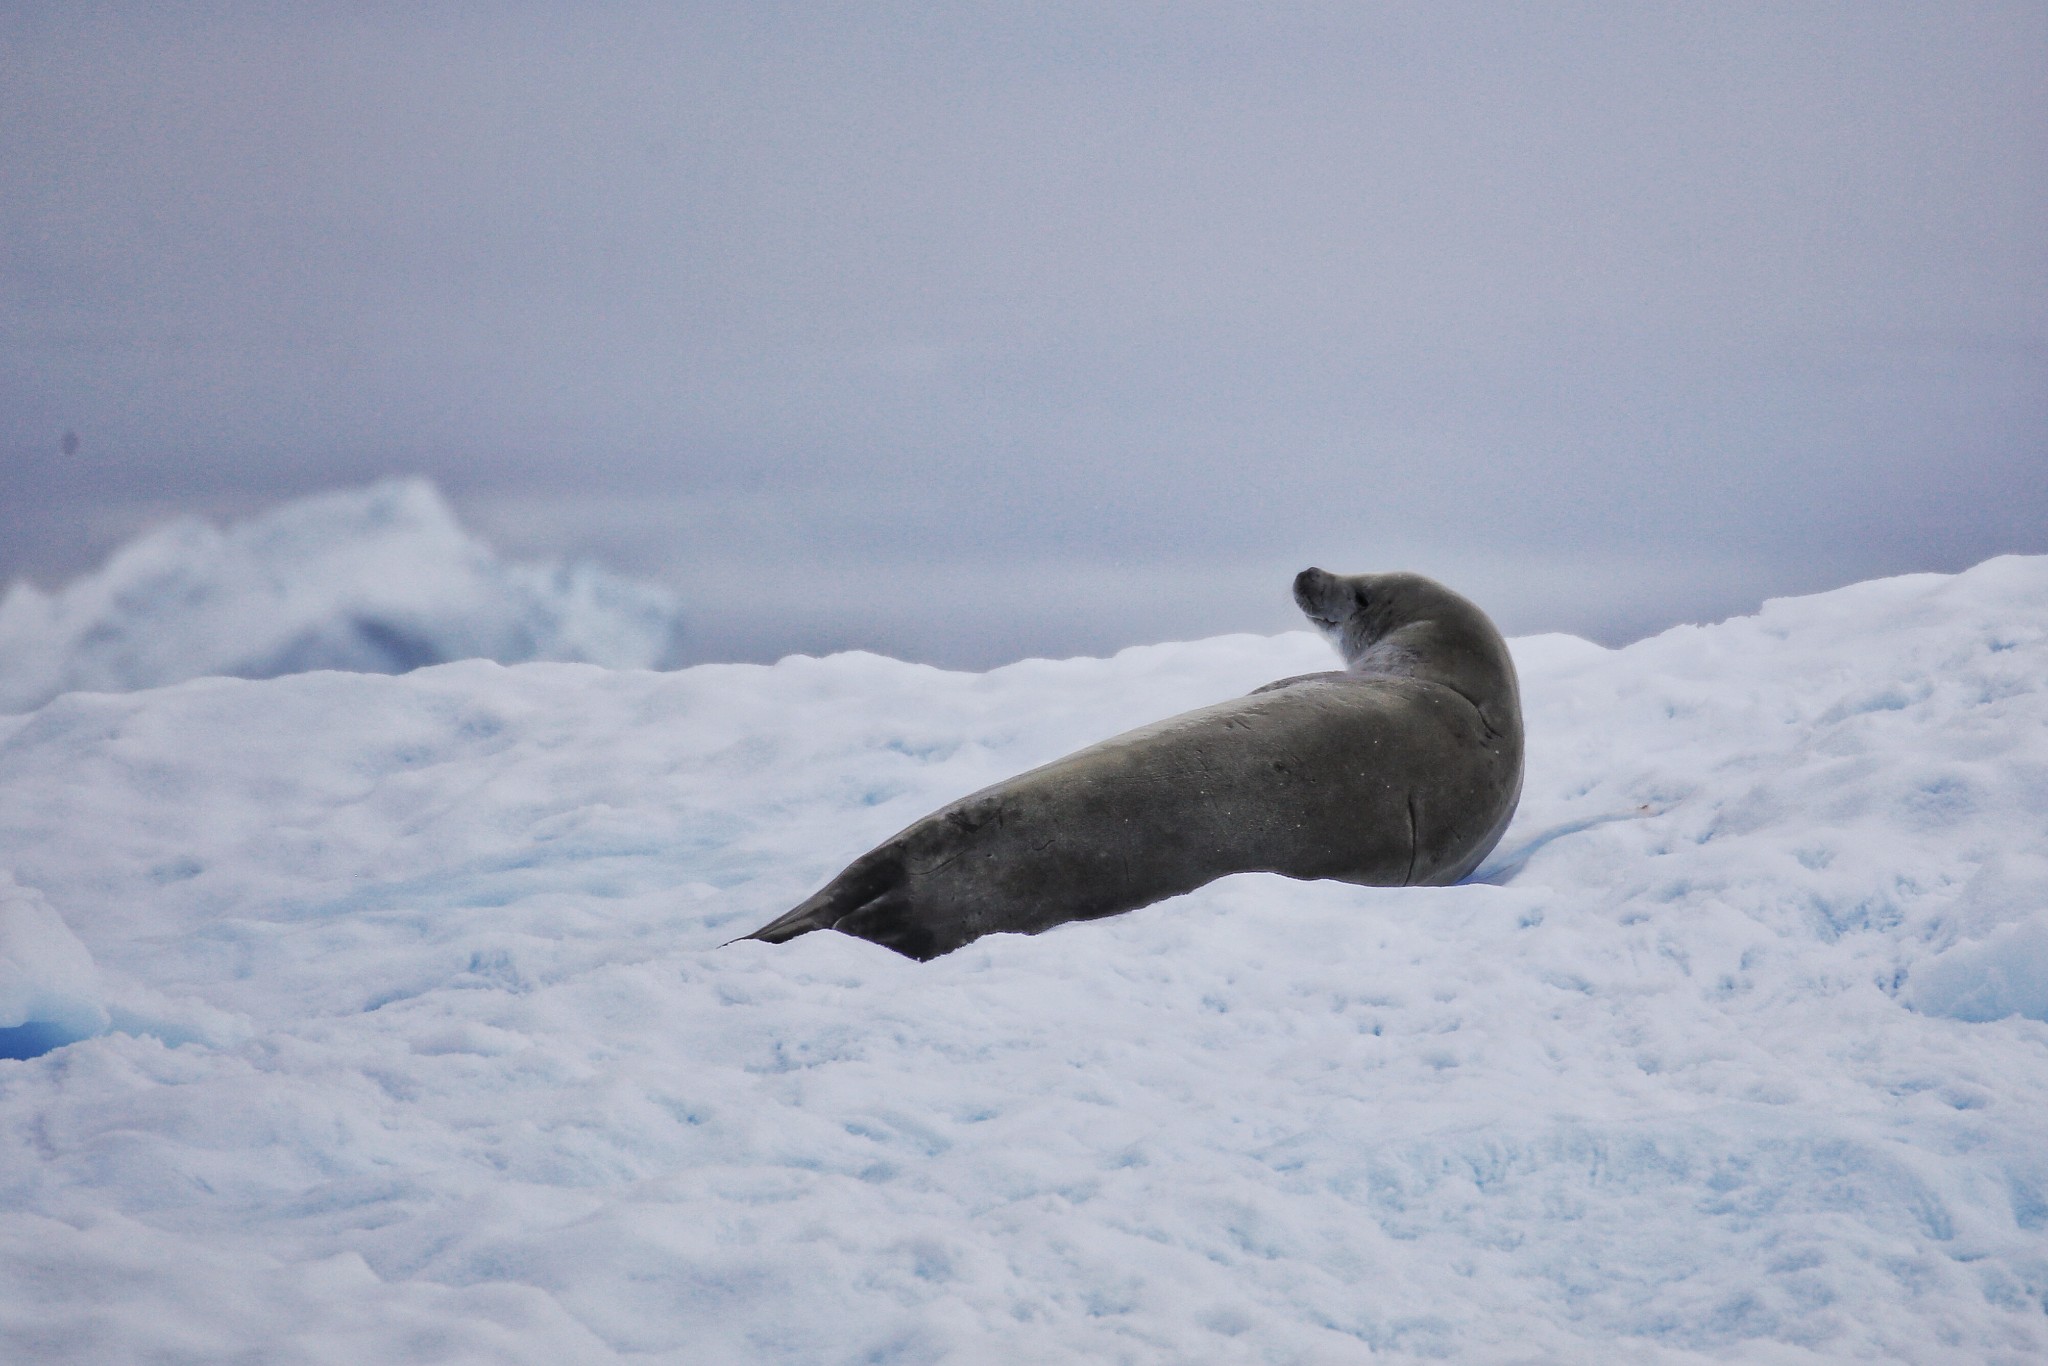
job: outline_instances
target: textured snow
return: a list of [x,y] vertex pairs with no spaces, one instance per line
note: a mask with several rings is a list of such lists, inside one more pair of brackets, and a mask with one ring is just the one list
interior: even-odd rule
[[617,577],[591,565],[507,564],[462,529],[433,486],[416,478],[305,498],[223,530],[196,519],[184,518],[141,536],[118,551],[103,569],[50,594],[19,581],[0,600],[0,711],[28,710],[68,690],[129,691],[210,675],[265,678],[322,668],[388,673],[464,658],[593,662],[614,667],[652,667],[669,656],[681,624],[676,603],[665,590]]
[[1233,637],[964,675],[859,654],[656,673],[464,661],[396,677],[326,673],[64,697],[0,725],[0,1013],[27,1059],[0,1063],[0,1359],[25,1361],[1352,1362],[1366,1359],[1546,1362],[2039,1362],[2048,1346],[2048,559],[2002,558],[1960,575],[1879,580],[1610,651],[1564,636],[1517,640],[1531,747],[1521,814],[1477,880],[1451,889],[1369,889],[1243,876],[1122,918],[981,942],[922,966],[842,935],[719,947],[795,902],[869,845],[945,800],[1125,727],[1328,664],[1312,636]]

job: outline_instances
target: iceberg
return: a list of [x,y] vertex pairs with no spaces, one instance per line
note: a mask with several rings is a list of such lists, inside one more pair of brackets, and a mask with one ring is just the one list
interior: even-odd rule
[[28,710],[68,690],[128,692],[210,675],[263,678],[323,669],[390,674],[464,658],[590,662],[616,668],[655,668],[671,660],[683,621],[672,593],[586,565],[506,563],[461,527],[439,492],[426,480],[405,479],[300,499],[224,529],[187,517],[145,533],[116,552],[102,569],[49,594],[19,581],[0,600],[0,712]]

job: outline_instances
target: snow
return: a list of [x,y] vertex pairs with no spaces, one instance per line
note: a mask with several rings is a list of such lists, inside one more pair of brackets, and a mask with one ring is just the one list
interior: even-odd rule
[[677,604],[666,590],[617,577],[592,565],[508,564],[464,531],[431,483],[412,478],[304,498],[223,530],[193,518],[180,519],[137,538],[117,552],[103,569],[50,594],[19,581],[0,600],[0,711],[28,710],[70,690],[129,691],[210,675],[265,678],[320,668],[390,673],[462,658],[583,661],[618,667],[652,667],[669,656],[681,627]]
[[128,695],[69,693],[0,727],[0,1024],[28,1030],[0,1072],[0,1358],[29,1361],[1300,1362],[1431,1359],[1532,1362],[2039,1362],[2048,1349],[2048,558],[1998,558],[1961,575],[1879,580],[1610,651],[1565,636],[1519,639],[1531,767],[1518,820],[1475,881],[1451,889],[1367,889],[1248,875],[1115,920],[987,939],[925,965],[840,935],[720,947],[806,895],[851,857],[945,800],[1126,727],[1329,663],[1313,636],[1233,637],[963,674],[858,654],[666,672],[468,661],[408,673],[205,679]]

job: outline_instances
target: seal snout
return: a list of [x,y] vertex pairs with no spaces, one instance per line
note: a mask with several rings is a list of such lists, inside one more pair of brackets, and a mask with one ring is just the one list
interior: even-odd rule
[[1311,567],[1300,572],[1294,580],[1293,593],[1298,606],[1313,623],[1325,630],[1333,629],[1343,617],[1333,600],[1333,589],[1337,584],[1336,577],[1317,567]]

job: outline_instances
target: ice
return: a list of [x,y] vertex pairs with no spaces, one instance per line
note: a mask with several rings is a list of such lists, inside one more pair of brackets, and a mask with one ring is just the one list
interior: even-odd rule
[[0,870],[0,1059],[24,1059],[103,1032],[110,1023],[92,956],[38,891],[18,886],[9,873]]
[[[1916,977],[1913,1001],[1922,1010],[1967,1021],[1991,1021],[2015,1014],[2048,1022],[2048,913],[2037,912],[2021,922],[2003,927],[1978,942],[1966,943],[1938,956]],[[2042,897],[2035,905],[2048,905],[2048,897]]]
[[614,576],[591,565],[507,564],[462,530],[432,484],[413,478],[302,499],[223,530],[189,517],[159,528],[122,547],[103,569],[50,595],[19,581],[0,600],[0,711],[26,711],[68,690],[128,691],[209,675],[264,678],[322,668],[391,673],[463,658],[588,661],[615,667],[652,667],[670,656],[682,619],[667,591]]
[[1531,751],[1522,811],[1478,877],[1453,889],[1369,889],[1244,875],[1122,918],[982,941],[926,965],[829,932],[779,946],[723,943],[787,908],[876,841],[946,800],[1121,729],[1330,664],[1315,637],[1233,637],[963,674],[859,654],[660,672],[469,660],[392,677],[328,672],[66,696],[0,722],[0,943],[9,1021],[70,1021],[0,1071],[0,1359],[125,1361],[1202,1362],[2034,1362],[2048,1356],[2048,627],[2048,558],[2001,558],[1962,574],[1876,581],[1609,650],[1563,636],[1517,640]]

